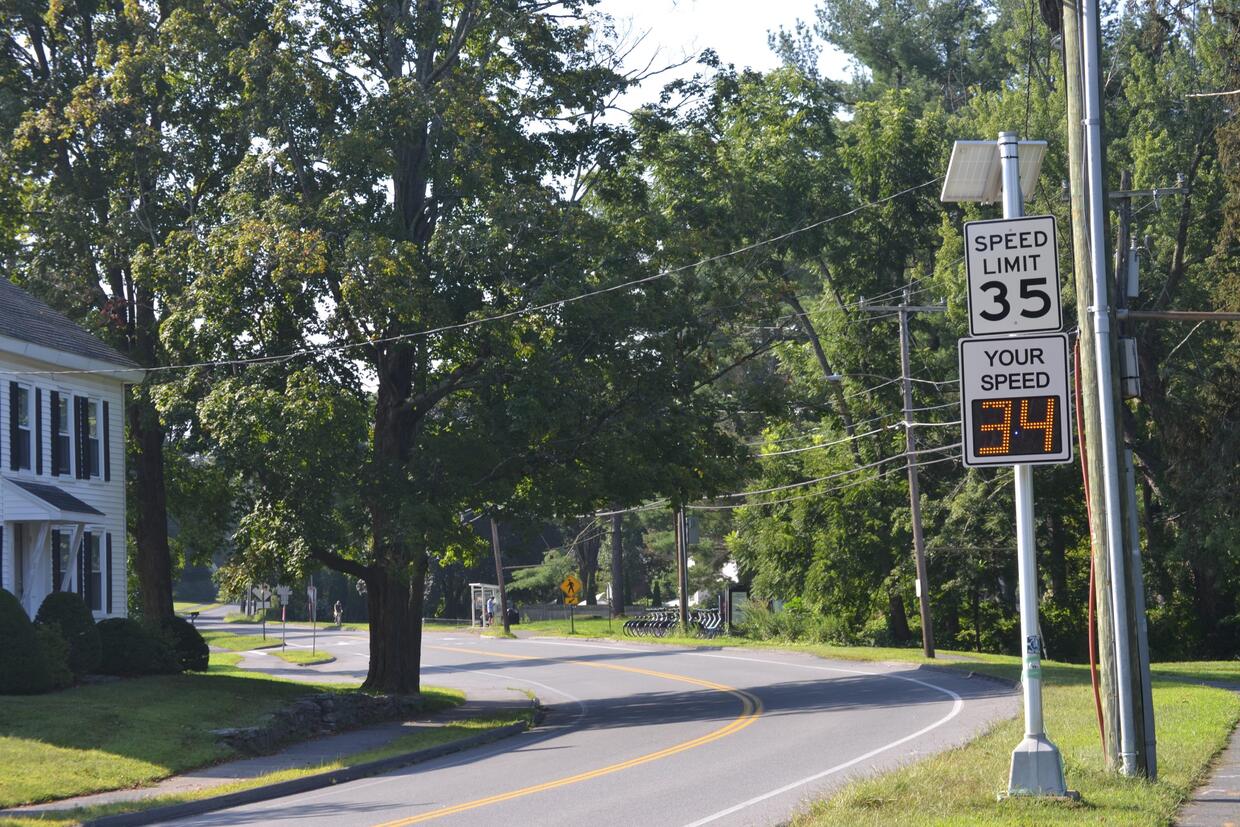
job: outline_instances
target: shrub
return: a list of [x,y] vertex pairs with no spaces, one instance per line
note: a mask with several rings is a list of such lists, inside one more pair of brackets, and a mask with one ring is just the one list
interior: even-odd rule
[[861,639],[850,628],[846,620],[835,615],[820,613],[806,607],[800,598],[794,598],[787,602],[781,610],[773,610],[764,601],[754,600],[747,601],[743,607],[745,620],[738,629],[743,634],[753,639],[834,645],[856,645]]
[[165,634],[171,643],[176,657],[182,670],[197,671],[207,671],[209,659],[209,648],[202,636],[190,622],[180,617],[172,617],[163,622],[162,627]]
[[31,694],[44,692],[51,688],[52,682],[43,648],[40,644],[35,628],[16,597],[0,588],[0,694]]
[[73,685],[75,676],[70,666],[70,647],[57,626],[35,623],[36,637],[48,670],[51,689],[62,689]]
[[106,674],[120,675],[172,674],[180,671],[180,666],[171,645],[160,632],[129,618],[112,618],[100,622],[97,626],[102,642],[102,661],[100,671]]
[[90,610],[78,594],[70,592],[59,592],[48,595],[39,609],[35,619],[35,623],[55,627],[68,646],[68,666],[74,675],[79,677],[96,671],[99,667],[101,658],[101,644],[99,634]]

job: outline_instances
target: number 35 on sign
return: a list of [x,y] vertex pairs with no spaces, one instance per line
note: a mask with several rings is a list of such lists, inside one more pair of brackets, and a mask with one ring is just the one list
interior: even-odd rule
[[1011,219],[968,222],[964,225],[970,330],[971,335],[1007,334],[1056,331],[1062,328],[1056,228],[1054,216],[1034,216]]

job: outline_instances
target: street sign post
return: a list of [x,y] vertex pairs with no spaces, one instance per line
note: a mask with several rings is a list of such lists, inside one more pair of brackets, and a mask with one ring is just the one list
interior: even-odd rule
[[307,584],[307,593],[308,611],[312,624],[312,654],[316,653],[316,646],[317,626],[316,622],[317,616],[317,589],[312,580]]
[[[1068,421],[1066,336],[1024,335],[1061,330],[1057,256],[1053,217],[1024,219],[1019,144],[1015,132],[999,134],[997,159],[1005,220],[965,224],[971,335],[1008,334],[1004,336],[959,341],[964,464],[968,465],[1013,465],[1025,728],[1024,738],[1012,752],[1008,794],[1067,796],[1061,753],[1045,733],[1041,689],[1041,656],[1033,496],[1033,464],[1071,461]],[[986,200],[991,190],[981,180],[993,180],[996,171],[991,159],[978,170],[956,160],[970,151],[958,141],[944,186],[944,200]],[[1029,171],[1029,189],[1037,175],[1036,163]]]
[[1066,334],[1056,334],[1012,337],[962,338],[958,343],[964,442],[963,461],[966,466],[1067,463],[1072,460],[1069,407],[1068,345]]
[[264,641],[266,638],[265,627],[266,615],[266,611],[270,604],[272,593],[270,587],[265,584],[260,584],[252,588],[252,594],[255,600],[255,606],[261,612],[262,634]]
[[1049,215],[968,222],[964,224],[970,331],[972,336],[1058,331],[1062,329],[1056,224],[1054,217]]
[[282,649],[286,644],[287,605],[292,592],[291,588],[285,585],[277,585],[275,592],[278,596],[281,607],[282,635]]

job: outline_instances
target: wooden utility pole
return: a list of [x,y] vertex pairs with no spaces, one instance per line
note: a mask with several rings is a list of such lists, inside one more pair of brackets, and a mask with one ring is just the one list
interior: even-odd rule
[[[1125,492],[1124,509],[1125,541],[1129,551],[1128,589],[1131,627],[1133,633],[1133,661],[1141,667],[1134,671],[1134,713],[1141,724],[1137,744],[1137,770],[1152,780],[1157,777],[1156,731],[1152,703],[1152,690],[1149,673],[1148,635],[1144,596],[1144,583],[1136,501],[1136,483],[1133,453],[1130,448],[1125,450],[1122,484]],[[1121,336],[1131,336],[1133,321],[1128,312],[1131,285],[1138,288],[1136,248],[1133,238],[1131,201],[1135,197],[1153,197],[1188,194],[1182,176],[1174,187],[1139,190],[1132,188],[1131,174],[1125,170],[1121,176],[1120,189],[1109,193],[1110,200],[1118,202],[1118,221],[1114,267],[1115,306]],[[1139,386],[1132,390],[1131,396],[1139,396]],[[1127,389],[1121,388],[1120,398],[1128,394]],[[1131,443],[1133,434],[1125,434]]]
[[622,549],[622,521],[623,515],[619,513],[612,513],[611,518],[612,523],[611,574],[611,617],[616,618],[624,616],[624,583]]
[[[1088,334],[1094,325],[1091,310],[1095,305],[1114,306],[1110,296],[1094,297],[1092,288],[1088,188],[1086,179],[1085,108],[1082,37],[1098,37],[1098,31],[1084,32],[1081,3],[1092,0],[1067,0],[1063,7],[1063,35],[1066,84],[1071,215],[1077,312],[1081,333],[1078,337],[1081,394],[1084,428],[1083,460],[1089,482],[1087,490],[1097,617],[1096,628],[1101,689],[1104,752],[1109,770],[1122,771],[1121,730],[1114,606],[1112,602],[1114,577],[1119,577],[1128,610],[1123,621],[1129,630],[1135,630],[1133,579],[1131,557],[1120,572],[1113,571],[1110,564],[1112,557],[1108,542],[1108,517],[1104,490],[1105,466],[1101,412],[1104,403],[1099,391],[1095,337]],[[1132,720],[1126,722],[1130,732],[1146,733],[1142,669],[1131,670]],[[1153,775],[1152,726],[1148,738],[1136,737],[1133,744],[1134,771],[1142,775]],[[1107,342],[1112,366],[1120,365],[1117,328],[1112,324]],[[1113,370],[1107,390],[1117,410],[1121,404],[1118,370]],[[1129,635],[1128,660],[1139,664],[1137,635]],[[1121,273],[1116,272],[1105,284],[1118,300],[1125,290],[1114,290]],[[1116,444],[1123,446],[1123,419],[1117,416],[1114,423]],[[1117,252],[1117,256],[1127,256],[1126,243]],[[1114,195],[1128,194],[1127,185]],[[1127,502],[1119,502],[1118,508],[1123,511]],[[1127,233],[1125,219],[1120,232]],[[1121,518],[1123,526],[1132,522]]]
[[1086,333],[1088,327],[1087,308],[1091,306],[1088,217],[1083,128],[1084,94],[1081,73],[1081,26],[1078,3],[1083,0],[1065,0],[1063,7],[1063,53],[1066,81],[1069,189],[1073,252],[1073,270],[1078,321],[1081,331],[1077,338],[1080,394],[1084,426],[1083,462],[1090,483],[1086,490],[1091,540],[1091,563],[1093,574],[1103,726],[1103,746],[1108,768],[1115,769],[1118,762],[1119,739],[1115,679],[1114,639],[1110,596],[1110,574],[1108,562],[1104,496],[1102,487],[1103,469],[1101,454],[1092,448],[1100,444],[1094,339]]
[[674,513],[676,558],[678,578],[678,606],[679,621],[682,635],[687,631],[689,622],[688,605],[687,539],[686,534],[685,516],[683,508],[677,508]]
[[497,524],[492,516],[490,523],[493,552],[499,593],[499,611],[503,619],[503,628],[505,636],[510,634],[510,626],[508,618],[506,595],[506,591]]
[[909,317],[912,312],[945,312],[947,307],[939,305],[915,306],[911,304],[911,289],[905,286],[901,305],[895,306],[880,306],[863,303],[860,308],[869,312],[898,312],[900,321],[901,372],[903,383],[903,411],[906,440],[906,463],[908,476],[913,537],[917,579],[917,590],[922,631],[923,653],[927,658],[935,658],[935,650],[932,615],[930,610],[928,573],[921,513],[918,469],[916,461],[916,437],[912,422],[912,382],[910,360],[910,340]]

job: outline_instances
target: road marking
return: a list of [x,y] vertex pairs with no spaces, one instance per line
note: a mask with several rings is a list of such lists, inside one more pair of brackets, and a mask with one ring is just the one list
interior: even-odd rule
[[547,645],[599,649],[615,651],[644,652],[650,652],[652,649],[633,646],[613,645],[607,645],[592,643],[586,643],[563,641],[540,637],[530,637],[522,640],[537,641],[539,645]]
[[698,827],[720,819],[756,804],[844,770],[866,760],[917,738],[954,719],[963,710],[964,702],[960,695],[949,689],[922,680],[901,675],[793,662],[705,653],[691,653],[697,656],[803,668],[883,677],[915,683],[948,695],[953,699],[952,710],[942,718],[918,731],[886,744],[840,764],[754,797],[690,823],[684,827]]
[[416,816],[383,823],[377,827],[402,827],[558,788],[604,776],[676,754],[713,742],[746,728],[761,716],[763,709],[760,699],[746,691],[707,680],[635,667],[582,661],[572,658],[553,658],[448,647],[429,646],[424,648],[455,652],[460,651],[518,660],[543,660],[645,675],[698,686],[732,695],[742,701],[742,714],[725,725],[702,736],[621,762],[547,782],[484,798],[445,807]]

